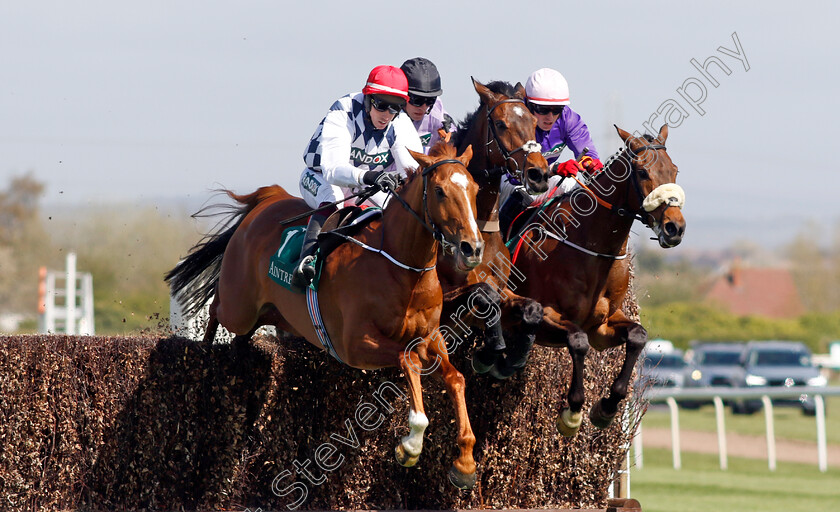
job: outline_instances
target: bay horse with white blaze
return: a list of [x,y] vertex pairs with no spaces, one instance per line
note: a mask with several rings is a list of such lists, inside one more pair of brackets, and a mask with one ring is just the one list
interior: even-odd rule
[[509,255],[499,228],[499,206],[500,184],[503,175],[515,176],[530,192],[537,193],[547,191],[548,165],[535,138],[536,120],[525,105],[525,91],[521,84],[512,85],[506,82],[494,81],[485,85],[473,79],[473,85],[480,98],[479,107],[459,124],[459,129],[454,135],[454,142],[460,151],[469,146],[476,148],[468,168],[479,186],[477,201],[477,219],[484,243],[484,254],[480,265],[466,273],[441,260],[440,274],[444,292],[443,324],[453,318],[471,328],[473,338],[483,343],[473,356],[472,363],[474,370],[483,373],[493,369],[493,363],[505,347],[504,332],[516,337],[523,331],[533,331],[539,323],[542,315],[540,305],[534,300],[516,295],[507,285],[510,269]]
[[453,146],[438,144],[427,155],[411,152],[421,166],[395,194],[380,219],[371,221],[349,242],[338,246],[325,259],[314,305],[319,308],[327,336],[317,332],[309,315],[312,301],[273,282],[268,273],[269,261],[280,243],[284,226],[281,221],[309,210],[303,199],[290,196],[281,186],[263,187],[250,195],[227,194],[241,205],[233,219],[234,225],[209,236],[166,276],[181,302],[200,307],[213,297],[205,340],[211,343],[220,324],[236,335],[235,342],[247,341],[260,325],[269,325],[304,338],[316,347],[329,350],[336,358],[354,368],[371,369],[399,366],[406,376],[410,399],[409,432],[396,447],[397,460],[404,466],[416,465],[422,449],[423,433],[429,422],[424,412],[420,374],[422,369],[435,365],[434,372],[442,378],[455,407],[460,453],[449,472],[449,480],[460,489],[474,486],[476,468],[472,452],[475,440],[467,413],[464,395],[465,379],[449,362],[446,350],[435,338],[442,306],[442,292],[436,269],[438,238],[453,251],[460,267],[471,268],[480,262],[483,244],[475,219],[477,185],[466,170],[472,155],[470,147],[458,158]]
[[[590,411],[590,420],[595,427],[606,428],[615,416],[619,402],[626,397],[633,368],[647,340],[647,333],[643,326],[629,319],[621,309],[629,287],[630,263],[626,257],[630,230],[634,220],[640,220],[654,231],[661,246],[665,248],[678,245],[684,233],[685,221],[681,210],[685,197],[684,192],[675,182],[678,171],[665,149],[669,129],[665,124],[656,138],[649,136],[638,138],[616,127],[625,147],[608,161],[603,170],[566,196],[554,200],[537,214],[523,213],[522,218],[529,216],[528,221],[514,224],[514,229],[524,234],[513,252],[513,262],[526,276],[521,293],[540,302],[544,306],[542,323],[537,331],[536,344],[569,348],[573,367],[567,408],[562,413],[557,425],[563,435],[573,436],[581,424],[584,399],[583,376],[584,358],[590,346],[598,350],[625,345],[626,353],[621,369],[611,385],[608,395],[597,402]],[[525,361],[530,347],[509,347],[507,356]]]

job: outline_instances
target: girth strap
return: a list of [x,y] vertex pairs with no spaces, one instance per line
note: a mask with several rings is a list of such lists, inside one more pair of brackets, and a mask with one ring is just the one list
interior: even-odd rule
[[317,292],[310,287],[306,289],[306,293],[307,309],[314,328],[319,341],[329,354],[337,360],[340,364],[345,364],[338,355],[335,350],[323,321],[318,304]]

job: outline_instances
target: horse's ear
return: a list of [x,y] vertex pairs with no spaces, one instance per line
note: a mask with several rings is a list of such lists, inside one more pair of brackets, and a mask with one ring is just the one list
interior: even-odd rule
[[622,142],[626,143],[628,139],[632,137],[632,134],[620,128],[616,125],[613,126],[616,128],[618,134],[622,140]]
[[668,136],[668,124],[666,123],[661,127],[657,139],[660,144],[664,145],[666,140]]
[[416,152],[409,149],[408,151],[415,160],[419,163],[422,168],[428,167],[432,162],[432,158],[425,154],[421,152]]
[[[645,139],[638,137],[636,137],[632,134],[614,125],[625,146],[632,151],[636,151],[637,149],[646,145]],[[667,129],[666,131],[666,137],[667,135]]]
[[520,99],[525,100],[527,96],[526,93],[525,89],[522,85],[521,82],[517,82],[514,88],[515,92],[515,97]]
[[486,104],[492,104],[497,103],[500,99],[497,94],[492,91],[484,85],[479,82],[472,77],[471,77],[474,87],[476,91],[479,95],[482,101]]
[[468,165],[473,156],[472,145],[468,145],[466,149],[463,152],[457,159],[462,162],[465,167]]

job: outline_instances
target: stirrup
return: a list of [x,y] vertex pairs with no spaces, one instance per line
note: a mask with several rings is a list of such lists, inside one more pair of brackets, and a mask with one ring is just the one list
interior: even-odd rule
[[306,255],[292,273],[291,281],[291,285],[301,290],[303,290],[309,286],[317,273],[314,264],[314,255]]

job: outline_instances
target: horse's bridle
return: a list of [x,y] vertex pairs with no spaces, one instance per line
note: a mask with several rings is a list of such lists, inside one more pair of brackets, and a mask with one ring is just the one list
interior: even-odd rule
[[423,198],[424,216],[429,222],[419,216],[403,198],[396,194],[392,194],[402,205],[408,211],[431,233],[433,237],[447,254],[454,254],[456,246],[445,239],[443,233],[436,225],[432,219],[429,211],[427,197],[428,176],[434,170],[440,166],[446,164],[458,164],[466,169],[466,166],[460,160],[454,159],[445,159],[437,162],[424,169],[421,175],[423,179]]
[[[652,228],[653,217],[649,212],[643,217],[640,212],[631,211],[628,207],[629,203],[629,198],[625,197],[624,206],[616,208],[610,203],[601,198],[583,183],[575,178],[582,187],[585,190],[601,205],[616,212],[619,216],[630,217],[641,222],[648,227]],[[630,179],[639,201],[640,209],[646,197],[642,190],[637,174],[636,170],[632,168],[632,162],[628,162],[631,166],[631,173]],[[628,151],[635,157],[639,157],[641,153],[647,150],[666,150],[666,146],[661,144],[650,144],[641,147],[634,150],[628,147]],[[612,162],[608,161],[604,166],[605,170]],[[620,158],[620,152],[617,158]]]
[[[541,146],[534,140],[530,140],[521,146],[511,151],[506,148],[500,141],[492,116],[493,111],[504,103],[520,103],[525,106],[525,101],[517,98],[507,98],[496,103],[491,107],[486,105],[487,111],[487,115],[488,133],[486,145],[488,149],[488,157],[491,153],[490,145],[495,143],[504,160],[504,164],[498,170],[510,174],[524,182],[523,169],[520,168],[519,164],[513,156],[520,151],[525,152],[525,159],[523,159],[523,164],[529,154],[535,152],[541,152]],[[515,170],[511,172],[509,162],[513,162]],[[496,170],[492,168],[490,171]]]

